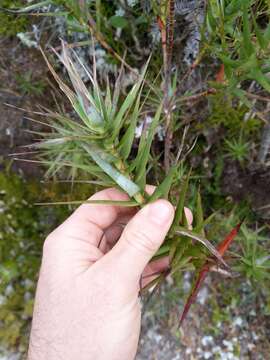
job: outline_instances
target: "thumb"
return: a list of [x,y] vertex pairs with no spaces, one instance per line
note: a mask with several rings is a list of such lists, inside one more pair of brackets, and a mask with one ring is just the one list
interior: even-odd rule
[[173,220],[174,214],[174,208],[171,203],[165,200],[159,200],[143,207],[132,219],[127,225],[124,230],[121,237],[115,246],[112,251],[117,257],[118,267],[131,279],[139,279],[146,265],[159,248],[164,240]]

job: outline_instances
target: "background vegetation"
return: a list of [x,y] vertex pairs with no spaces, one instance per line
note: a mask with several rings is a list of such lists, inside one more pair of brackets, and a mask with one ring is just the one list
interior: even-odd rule
[[[226,258],[239,277],[235,279],[223,278],[221,274],[211,274],[202,291],[207,290],[207,296],[190,315],[187,326],[194,329],[194,334],[185,327],[179,332],[175,325],[192,281],[188,273],[178,272],[160,289],[160,295],[152,298],[146,308],[147,319],[157,319],[161,324],[161,330],[170,329],[173,338],[180,338],[185,347],[181,354],[182,358],[230,358],[228,352],[235,358],[267,359],[270,302],[269,281],[270,256],[269,251],[270,188],[269,159],[270,138],[269,101],[270,9],[267,0],[246,0],[175,1],[83,1],[63,0],[19,2],[7,1],[1,3],[0,32],[5,56],[14,59],[14,48],[27,56],[27,66],[18,57],[16,71],[7,68],[4,61],[0,64],[1,74],[5,80],[12,78],[1,90],[3,101],[25,109],[22,116],[43,122],[47,120],[40,114],[48,110],[76,120],[74,109],[60,92],[38,50],[38,46],[42,47],[59,75],[68,82],[65,68],[52,54],[50,47],[61,50],[59,38],[64,39],[73,50],[72,58],[87,87],[92,87],[77,59],[93,69],[93,51],[96,58],[96,68],[102,95],[110,84],[112,89],[122,66],[122,76],[119,97],[120,106],[127,97],[151,55],[144,86],[140,88],[140,100],[143,105],[138,112],[133,144],[128,159],[135,160],[140,138],[151,125],[159,104],[163,103],[162,113],[147,161],[147,183],[160,184],[177,157],[181,162],[174,175],[170,195],[173,201],[184,190],[189,169],[193,167],[185,202],[198,215],[198,188],[201,195],[204,218],[211,216],[211,223],[206,225],[204,232],[212,243],[217,244],[241,219],[245,221]],[[36,163],[11,162],[4,160],[0,177],[0,273],[1,277],[0,342],[3,347],[24,354],[27,346],[27,337],[43,240],[47,233],[67,216],[73,207],[36,207],[33,203],[40,202],[83,200],[99,187],[86,182],[95,179],[80,169],[69,166],[67,172],[55,163],[36,171]],[[7,144],[1,150],[5,158],[7,146],[10,153],[25,152],[20,146],[35,142],[48,129],[42,124],[26,120],[15,126],[7,124],[1,133],[1,140]],[[225,348],[221,338],[228,338],[232,345],[221,356],[221,350],[214,351],[214,345]],[[44,174],[51,180],[69,180],[63,183],[39,183]],[[120,132],[121,137],[130,127],[130,120],[128,116]],[[202,259],[196,263],[198,253],[194,253],[193,269],[202,266]],[[204,346],[201,342],[205,335],[212,336],[214,340]],[[195,337],[194,344],[185,343],[187,334]],[[38,160],[29,153],[18,157]],[[56,152],[65,153],[62,145]],[[80,159],[73,157],[72,162],[80,163]],[[10,118],[14,113],[2,113]],[[173,358],[159,354],[159,358]],[[130,110],[135,112],[135,101]],[[76,178],[83,183],[71,182]],[[168,44],[164,48],[164,35]],[[32,132],[25,134],[25,127]],[[247,333],[245,341],[240,337]],[[199,346],[204,350],[197,352]]]

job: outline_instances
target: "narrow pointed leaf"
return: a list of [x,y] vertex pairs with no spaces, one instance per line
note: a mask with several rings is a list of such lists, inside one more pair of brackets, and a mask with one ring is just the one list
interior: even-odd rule
[[126,160],[128,157],[132,148],[133,143],[135,134],[136,127],[139,115],[140,97],[140,95],[139,95],[136,102],[134,109],[132,114],[130,123],[125,133],[120,142],[119,147],[120,154],[121,154],[123,159]]
[[163,257],[169,253],[170,247],[169,245],[162,245],[160,248],[155,254],[153,258],[153,260],[158,258]]
[[209,224],[210,224],[210,223],[215,216],[220,212],[218,211],[216,211],[214,212],[205,219],[203,223],[203,228]]
[[55,164],[63,166],[71,167],[75,167],[77,168],[96,175],[97,173],[101,172],[100,168],[98,166],[91,164],[85,165],[81,164],[77,164],[69,161],[61,161],[61,162],[45,160],[37,161],[39,160],[34,160],[18,159],[20,160],[38,163],[46,165],[50,165]]
[[[46,114],[46,116],[47,116],[53,120],[57,120],[57,124],[58,122],[61,124],[74,131],[75,129],[77,133],[79,131],[80,131],[84,134],[89,134],[89,129],[85,126],[83,124],[79,124],[79,123],[75,121],[70,118],[66,117],[64,114],[53,112],[49,110],[48,111]],[[95,136],[95,138],[98,138],[98,136]]]
[[217,249],[221,256],[225,255],[224,254],[227,250],[230,245],[237,235],[243,222],[242,220],[240,223],[238,223],[224,239],[217,247]]
[[14,9],[2,9],[4,10],[11,13],[15,13],[18,14],[30,12],[41,8],[42,7],[52,4],[52,0],[45,0],[38,3],[21,8],[16,10]]
[[239,67],[242,63],[242,61],[238,60],[234,60],[230,58],[229,57],[222,54],[220,54],[218,55],[221,60],[225,66],[227,65],[229,67],[235,68],[235,69]]
[[[179,324],[179,328],[180,327],[185,319],[188,312],[191,306],[194,302],[201,287],[208,273],[211,269],[210,261],[206,261],[206,262],[200,270],[194,285],[187,300],[180,318]],[[222,257],[227,250],[229,246],[238,233],[242,223],[241,221],[236,227],[232,229],[232,230],[216,248],[221,257]]]
[[145,306],[149,303],[152,298],[157,292],[164,281],[169,274],[170,273],[170,269],[169,269],[167,270],[166,270],[162,273],[157,278],[153,280],[142,289],[142,293],[144,293],[149,289],[151,289],[154,285],[154,288],[148,297],[145,304],[144,304]]
[[204,245],[211,253],[213,255],[224,265],[227,270],[229,267],[226,263],[222,257],[219,253],[217,249],[205,238],[196,233],[193,233],[195,232],[184,229],[182,230],[176,230],[176,234],[189,237],[192,239],[197,241]]
[[54,78],[58,84],[60,88],[66,95],[69,99],[72,105],[77,102],[76,96],[74,92],[65,84],[57,74],[52,66],[49,61],[42,49],[40,47],[40,50],[43,56],[48,67]]
[[44,176],[45,178],[45,179],[50,177],[51,176],[55,175],[62,167],[63,166],[62,163],[64,159],[64,153],[59,153],[57,157],[51,163],[51,164],[46,172]]
[[186,252],[186,251],[189,247],[191,243],[190,239],[186,237],[184,238],[182,238],[180,242],[179,240],[177,243],[177,247],[175,255],[171,262],[171,264],[172,268],[176,267],[182,259]]
[[81,142],[79,143],[78,141],[78,147],[82,146],[82,148],[83,148],[87,147],[88,151],[87,152],[91,151],[95,153],[103,160],[109,163],[114,163],[117,161],[117,157],[112,154],[113,153],[108,152],[101,148],[97,146],[93,143],[93,146],[91,143],[91,146]]
[[259,27],[257,23],[254,15],[252,14],[253,21],[255,33],[259,44],[262,49],[266,49],[268,44],[264,37],[264,33],[262,31]]
[[[90,119],[85,111],[85,109],[82,103],[82,97],[77,97],[75,93],[65,84],[57,74],[51,65],[42,49],[40,49],[50,71],[58,84],[60,88],[65,94],[67,96],[73,107],[85,125],[93,131],[100,132],[100,130],[97,126],[96,128],[92,126]],[[56,54],[60,59],[66,67],[68,66],[61,56],[55,52]],[[87,97],[90,102],[89,97],[90,95],[87,91]],[[94,109],[94,105],[92,102],[93,107]]]
[[176,166],[172,166],[169,171],[169,172],[164,179],[160,185],[155,189],[154,193],[150,196],[149,201],[150,202],[152,202],[160,198],[163,198],[168,199],[168,195],[172,184],[174,180],[176,172],[178,167]]
[[172,244],[169,251],[169,257],[171,264],[172,262],[175,258],[175,256],[177,248],[177,243],[175,242],[173,243]]
[[146,183],[146,167],[149,159],[151,146],[155,133],[157,126],[159,122],[162,110],[162,103],[157,110],[153,120],[147,133],[146,141],[144,140],[143,148],[139,148],[138,154],[135,160],[136,164],[136,175],[135,180],[138,185],[142,188],[144,188]]
[[264,37],[266,44],[269,44],[270,40],[270,25],[269,23],[265,31],[264,32]]
[[[73,106],[75,110],[87,127],[94,131],[98,133],[103,132],[104,122],[106,119],[106,112],[104,112],[104,107],[102,107],[102,101],[101,96],[98,96],[96,100],[87,89],[80,76],[77,69],[74,64],[69,54],[69,52],[64,42],[62,40],[62,55],[58,54],[53,48],[54,53],[65,67],[68,73],[70,79],[74,88],[76,95],[70,91],[66,93],[65,89],[69,89],[62,81],[52,68],[44,54],[43,55],[53,75],[58,82],[60,87],[69,99]],[[93,91],[99,94],[99,88],[97,83],[94,83],[93,86],[94,90]],[[81,61],[80,63],[87,73],[88,73]],[[90,73],[89,75],[90,79],[91,77]]]
[[192,270],[192,267],[191,262],[192,258],[191,256],[187,256],[183,255],[179,260],[175,266],[174,264],[174,268],[173,266],[170,274],[173,275],[177,272],[182,271]]
[[137,202],[135,201],[122,201],[102,200],[84,200],[78,201],[80,200],[76,201],[67,201],[51,202],[47,202],[37,203],[34,205],[70,205],[87,204],[106,205],[120,206],[127,207],[134,207],[138,206]]
[[134,85],[126,97],[117,114],[114,120],[112,125],[113,127],[112,138],[115,138],[119,133],[124,121],[126,112],[131,109],[137,97],[139,91],[142,85],[145,75],[150,59],[151,58],[149,58],[143,70],[141,75],[138,80]]
[[103,127],[99,125],[101,121],[97,120],[96,120],[99,116],[99,115],[97,111],[94,107],[91,109],[91,115],[90,115],[86,113],[81,100],[75,100],[72,104],[73,107],[76,112],[85,125],[93,132],[98,134],[103,132]]
[[112,99],[110,87],[109,80],[107,77],[107,84],[105,100],[104,100],[105,102],[105,106],[107,110],[108,114],[109,118],[110,117],[112,109]]
[[201,287],[209,271],[209,265],[205,265],[199,273],[197,279],[193,288],[187,300],[180,318],[179,322],[179,326],[180,328],[187,315],[191,306],[194,302]]
[[72,138],[68,137],[62,137],[60,138],[51,138],[47,140],[42,141],[28,145],[26,146],[29,148],[35,148],[39,149],[46,148],[46,147],[50,148],[54,146],[58,146],[72,140]]
[[247,56],[249,56],[255,51],[252,42],[252,35],[250,29],[248,14],[248,8],[249,4],[246,2],[245,1],[243,8],[243,42],[244,50]]
[[96,152],[87,145],[83,143],[83,147],[91,157],[103,171],[117,183],[119,187],[125,191],[130,197],[132,197],[140,191],[140,190],[139,186],[132,181],[121,173],[115,168],[110,164],[102,159]]
[[263,88],[269,92],[270,92],[270,83],[268,79],[262,72],[260,69],[253,69],[250,73],[250,77],[258,82]]
[[112,124],[113,128],[113,133],[112,137],[115,138],[118,134],[119,133],[124,121],[126,112],[130,110],[133,105],[140,87],[141,83],[140,82],[136,84],[135,84],[128,94],[118,112]]
[[181,223],[182,225],[183,223],[184,217],[183,219],[184,213],[184,206],[186,195],[188,188],[189,181],[191,173],[191,170],[190,170],[185,180],[182,188],[181,188],[179,196],[177,205],[176,207],[174,220],[172,225],[172,229],[173,229]]
[[120,71],[116,80],[113,94],[112,101],[112,107],[111,116],[113,119],[116,112],[119,99],[121,86],[121,81],[123,70],[123,62],[121,65]]
[[205,233],[203,227],[204,227],[204,223],[203,210],[201,198],[200,191],[198,188],[197,195],[196,205],[195,220],[195,224],[194,231],[202,235],[203,236],[205,236]]

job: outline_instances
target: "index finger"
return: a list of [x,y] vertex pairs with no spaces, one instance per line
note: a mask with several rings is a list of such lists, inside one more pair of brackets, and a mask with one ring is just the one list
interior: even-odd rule
[[[85,203],[78,207],[75,211],[59,228],[59,230],[63,230],[69,237],[72,237],[86,241],[95,246],[99,244],[100,240],[103,235],[104,231],[114,223],[120,215],[134,213],[134,208],[111,205],[93,204]],[[129,200],[128,195],[115,188],[109,188],[96,193],[88,199],[91,200],[100,200],[123,201]]]

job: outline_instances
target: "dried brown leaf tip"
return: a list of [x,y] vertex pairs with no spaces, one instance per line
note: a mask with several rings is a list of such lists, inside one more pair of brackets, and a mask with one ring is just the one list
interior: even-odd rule
[[[210,272],[213,265],[212,261],[213,259],[207,260],[199,272],[197,278],[189,296],[186,302],[182,313],[180,317],[179,323],[179,327],[182,325],[191,307],[191,306],[195,301],[199,291],[202,286],[202,285],[208,274]],[[242,221],[234,227],[231,231],[217,247],[216,249],[221,257],[223,257],[223,256],[237,235],[240,229],[242,222]]]

